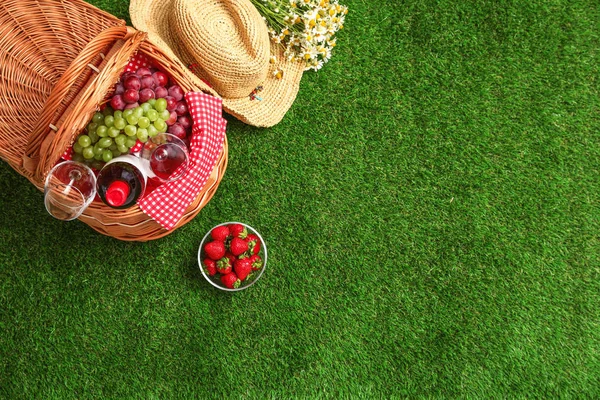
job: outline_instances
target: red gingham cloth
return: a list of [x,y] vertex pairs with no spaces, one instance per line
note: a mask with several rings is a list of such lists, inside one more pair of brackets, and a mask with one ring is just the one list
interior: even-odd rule
[[147,214],[167,230],[172,229],[180,219],[187,208],[196,197],[207,181],[223,148],[227,121],[222,116],[222,100],[201,92],[190,92],[185,95],[189,111],[193,119],[192,136],[190,143],[190,166],[187,173],[181,178],[173,182],[162,184],[149,194],[138,200],[139,207]]
[[[187,208],[192,202],[206,183],[222,150],[224,141],[227,121],[222,116],[222,100],[202,92],[188,92],[185,96],[189,112],[193,121],[190,144],[189,165],[187,173],[179,179],[153,188],[153,183],[149,182],[145,195],[137,203],[144,213],[156,221],[164,228],[168,230],[172,229],[178,222]],[[152,67],[152,62],[146,57],[137,53],[129,62],[124,71],[135,71],[141,67]],[[63,159],[71,159],[72,149],[71,147],[63,154]],[[132,153],[138,152],[143,144],[139,142],[131,149]]]
[[[185,96],[189,112],[193,120],[192,135],[190,142],[189,167],[187,173],[178,180],[160,185],[150,193],[138,200],[138,206],[149,216],[160,224],[163,228],[170,230],[178,223],[186,209],[191,204],[207,181],[223,148],[227,121],[222,116],[222,100],[201,92],[189,92]],[[141,67],[152,67],[152,62],[141,54],[137,54],[130,61],[124,71],[135,71]],[[141,143],[139,142],[131,151],[140,150]]]

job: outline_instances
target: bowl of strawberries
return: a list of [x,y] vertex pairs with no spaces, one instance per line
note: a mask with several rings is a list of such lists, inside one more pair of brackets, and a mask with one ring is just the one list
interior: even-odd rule
[[226,222],[213,227],[203,238],[198,251],[198,262],[203,275],[210,284],[222,290],[229,291],[237,291],[245,289],[254,284],[262,275],[266,266],[267,256],[267,249],[263,239],[257,231],[249,225],[238,222]]

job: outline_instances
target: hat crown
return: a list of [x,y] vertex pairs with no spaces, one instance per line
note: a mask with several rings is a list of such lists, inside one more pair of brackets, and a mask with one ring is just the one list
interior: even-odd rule
[[269,68],[270,42],[267,27],[260,14],[249,0],[216,0],[201,2],[190,0],[175,0],[175,9],[171,16],[172,27],[184,46],[197,63],[197,73],[211,84],[216,91],[224,97],[237,98],[248,96],[254,88],[262,83],[266,78]]

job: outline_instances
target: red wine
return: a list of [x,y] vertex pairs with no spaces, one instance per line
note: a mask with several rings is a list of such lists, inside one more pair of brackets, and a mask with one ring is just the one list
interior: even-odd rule
[[153,152],[150,158],[150,167],[152,171],[159,179],[167,181],[175,172],[180,173],[185,171],[177,171],[180,166],[186,161],[186,155],[182,149],[176,143],[167,143],[162,145]]
[[145,190],[147,179],[144,173],[138,158],[132,155],[123,155],[115,158],[106,164],[100,172],[97,178],[97,191],[102,201],[112,208],[123,209],[130,207],[135,204],[140,196],[142,196]]

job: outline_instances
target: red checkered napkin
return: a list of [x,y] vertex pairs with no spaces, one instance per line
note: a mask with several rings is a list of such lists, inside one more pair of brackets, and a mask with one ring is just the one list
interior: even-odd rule
[[[170,230],[178,223],[187,208],[197,196],[206,183],[222,150],[225,136],[226,121],[222,116],[222,100],[201,92],[191,92],[184,95],[193,121],[192,134],[190,142],[189,169],[187,173],[181,178],[176,181],[163,184],[142,198],[138,200],[138,206],[149,216],[160,224],[163,228]],[[135,71],[141,67],[152,67],[152,62],[141,54],[137,54],[130,61],[124,71]]]
[[172,229],[178,222],[187,208],[196,197],[207,181],[223,148],[227,121],[222,116],[222,100],[201,92],[189,92],[185,96],[190,114],[193,120],[192,137],[190,144],[190,166],[187,173],[181,178],[173,182],[163,184],[149,194],[138,200],[139,207],[149,216],[156,221],[164,228],[168,230]]

